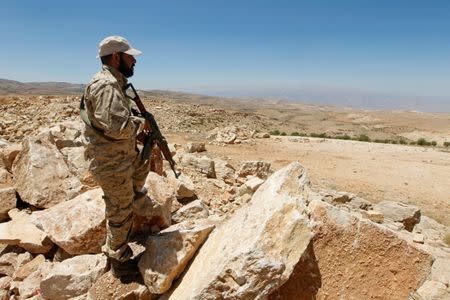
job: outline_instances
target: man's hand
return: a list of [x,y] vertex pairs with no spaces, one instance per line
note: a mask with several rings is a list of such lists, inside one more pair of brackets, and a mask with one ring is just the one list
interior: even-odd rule
[[144,131],[147,135],[150,131],[151,129],[150,123],[146,120],[145,119],[144,125],[142,131],[143,133]]
[[142,131],[136,136],[136,140],[143,145],[145,144],[145,141],[148,135],[143,131]]

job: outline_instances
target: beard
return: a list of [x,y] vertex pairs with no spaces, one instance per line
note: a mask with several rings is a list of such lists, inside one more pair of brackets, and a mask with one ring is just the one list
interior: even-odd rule
[[120,64],[118,70],[122,73],[124,77],[129,78],[133,76],[134,72],[134,66],[132,65],[129,67],[126,65],[123,59],[121,59]]

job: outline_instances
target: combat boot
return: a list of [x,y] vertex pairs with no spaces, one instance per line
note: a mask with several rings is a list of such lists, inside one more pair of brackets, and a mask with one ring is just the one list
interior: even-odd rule
[[124,262],[120,262],[120,261],[114,259],[110,259],[111,267],[111,272],[114,277],[119,278],[123,276],[125,276],[138,275],[139,273],[138,263],[135,259],[130,259]]

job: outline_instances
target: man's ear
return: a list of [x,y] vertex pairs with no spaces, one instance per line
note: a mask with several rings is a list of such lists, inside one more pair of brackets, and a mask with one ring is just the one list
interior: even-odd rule
[[114,52],[112,56],[114,57],[112,57],[115,64],[120,65],[121,57],[119,52]]

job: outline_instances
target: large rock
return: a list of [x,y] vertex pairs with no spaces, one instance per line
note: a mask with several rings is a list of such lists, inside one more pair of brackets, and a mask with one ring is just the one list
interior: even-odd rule
[[188,153],[202,152],[206,151],[205,144],[204,142],[189,142],[191,143],[187,143],[185,147],[185,152]]
[[82,134],[84,125],[82,121],[71,121],[67,120],[56,124],[49,128],[41,128],[39,134],[41,135],[45,135],[48,137],[49,141],[56,145],[57,149],[62,149],[66,147],[72,147],[83,146],[84,142]]
[[191,202],[177,210],[172,216],[172,220],[176,223],[180,223],[184,221],[200,219],[206,218],[210,215],[208,209],[204,203],[199,199],[196,200]]
[[408,299],[415,300],[446,300],[450,299],[450,288],[446,285],[441,282],[434,281],[428,280]]
[[438,257],[434,262],[432,267],[431,276],[431,280],[443,283],[445,285],[450,288],[450,255],[446,258]]
[[244,126],[230,126],[221,129],[217,128],[210,132],[208,139],[214,139],[216,143],[223,144],[234,144],[239,143],[243,140],[246,140],[252,138],[256,132],[247,128]]
[[172,173],[168,173],[170,174],[168,177],[170,181],[170,182],[174,188],[177,200],[178,199],[180,199],[191,198],[195,196],[195,186],[191,179],[187,176],[184,174],[180,174],[180,175],[177,179]]
[[259,177],[259,178],[263,179],[267,178],[268,175],[270,171],[270,166],[272,165],[268,162],[260,161],[245,161],[247,162],[243,162],[238,171],[237,174],[240,177],[245,177],[250,175]]
[[[8,276],[2,276],[4,277],[0,277],[0,299],[9,299],[7,298],[1,294],[2,291],[6,291],[5,292],[9,289],[12,278]],[[6,298],[3,298],[4,297]]]
[[274,174],[260,187],[248,204],[240,209],[230,218],[213,231],[198,253],[181,281],[171,294],[165,295],[161,299],[262,299],[275,289],[279,287],[288,279],[311,239],[311,233],[308,224],[304,202],[309,183],[306,172],[299,163],[293,163]]
[[414,231],[423,234],[427,242],[431,244],[436,245],[442,246],[445,235],[447,232],[447,227],[437,222],[433,219],[426,216],[421,216],[420,221],[414,228]]
[[252,177],[244,183],[245,186],[249,188],[252,192],[252,193],[256,191],[264,182],[264,180],[263,180],[258,177]]
[[40,263],[39,267],[22,281],[12,281],[10,289],[19,294],[21,299],[25,299],[39,294],[40,292],[40,284],[43,278],[45,278],[51,270],[54,264],[49,262],[45,262],[41,264]]
[[138,232],[147,231],[151,226],[155,225],[162,229],[171,225],[171,209],[172,203],[176,201],[175,193],[173,188],[169,183],[167,179],[153,172],[150,172],[147,177],[144,187],[148,190],[147,195],[136,200],[133,204],[134,215],[133,232],[137,233]]
[[68,299],[85,294],[97,279],[106,272],[107,264],[107,258],[102,254],[95,255],[84,255],[78,256],[65,260],[60,263],[56,263],[46,277],[41,281],[40,286],[43,298],[48,299]]
[[192,167],[199,172],[203,174],[208,178],[216,178],[216,176],[214,160],[206,156],[198,157],[192,154],[188,153],[181,155],[181,164],[184,166]]
[[91,287],[88,292],[87,299],[92,300],[108,300],[112,299],[117,300],[148,300],[155,299],[143,283],[141,278],[132,278],[132,280],[127,280],[123,282],[119,279],[114,277],[111,272],[107,272],[98,279]]
[[184,270],[186,266],[197,250],[213,229],[214,225],[206,223],[195,225],[197,224],[182,223],[172,226],[161,232],[156,236],[150,236],[146,243],[146,249],[139,262],[139,268],[145,283],[151,293],[158,294],[163,294],[171,287],[172,281],[178,277]]
[[26,214],[22,214],[22,217],[18,217],[8,222],[0,224],[0,243],[11,245],[17,245],[22,248],[32,253],[41,253],[45,254],[52,248],[53,244],[49,238],[47,237],[46,233],[36,227],[32,222],[31,217]]
[[382,201],[374,206],[374,210],[380,211],[384,216],[385,218],[390,219],[396,222],[401,222],[405,227],[405,229],[411,232],[416,224],[420,222],[421,213],[418,207],[411,205],[399,202],[389,201]]
[[14,183],[16,189],[23,201],[40,208],[47,208],[64,201],[71,199],[81,192],[82,186],[81,182],[74,176],[70,173],[62,155],[55,146],[38,138],[28,138],[23,141],[23,149],[19,154],[13,165]]
[[2,161],[3,166],[10,172],[12,171],[12,166],[14,161],[21,150],[22,148],[21,144],[12,143],[0,149],[0,158]]
[[396,299],[408,299],[408,295],[419,287],[421,283],[425,280],[431,269],[432,259],[429,255],[401,238],[395,233],[378,224],[361,218],[322,201],[313,200],[309,206],[311,213],[311,221],[315,224],[314,231],[315,235],[310,246],[308,258],[300,261],[288,282],[270,296],[269,299]]
[[75,255],[101,252],[101,247],[106,238],[105,205],[102,197],[103,193],[101,189],[97,188],[86,192],[68,201],[60,203],[46,210],[40,211],[33,213],[34,223],[46,233],[53,242],[70,254]]
[[233,144],[237,138],[237,131],[235,126],[230,126],[232,127],[227,127],[222,130],[218,131],[215,138],[217,143]]
[[8,220],[8,211],[16,207],[16,200],[17,202],[15,189],[12,187],[9,187],[5,188],[0,188],[0,222],[2,222],[6,220]]
[[22,266],[30,261],[32,258],[31,254],[27,252],[21,253],[17,253],[17,251],[12,251],[4,253],[0,257],[0,275],[4,275],[12,277],[15,271]]
[[33,259],[22,265],[16,269],[13,275],[13,279],[16,280],[23,280],[35,271],[36,271],[41,264],[45,263],[45,257],[41,254],[39,255],[38,255]]
[[334,205],[343,204],[349,203],[352,199],[356,197],[356,196],[350,193],[344,191],[328,190],[323,190],[319,192],[319,193],[323,200],[324,201],[326,202]]
[[85,151],[84,147],[68,147],[61,149],[61,153],[65,156],[69,170],[73,174],[85,185],[90,186],[95,186],[96,183],[92,175],[89,171],[89,161],[85,159]]
[[8,187],[12,186],[13,179],[12,174],[5,169],[5,168],[0,166],[0,188]]
[[218,178],[229,184],[233,184],[236,182],[235,177],[235,168],[230,164],[226,161],[222,159],[214,159],[215,170],[217,179]]

